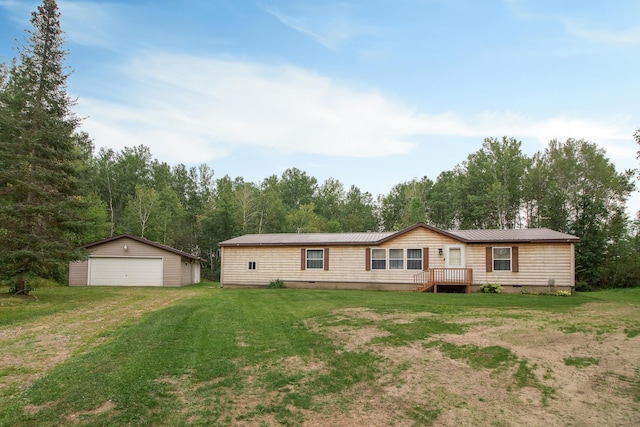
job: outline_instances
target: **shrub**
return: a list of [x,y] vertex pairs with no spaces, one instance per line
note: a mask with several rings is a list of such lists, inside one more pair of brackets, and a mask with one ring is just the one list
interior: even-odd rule
[[267,287],[271,289],[276,289],[283,288],[284,286],[284,282],[280,279],[276,279],[269,282],[269,283]]
[[571,296],[571,292],[566,290],[557,290],[555,293],[555,295],[560,296]]
[[500,293],[503,288],[500,284],[492,284],[488,283],[486,284],[485,284],[480,287],[480,291],[484,293],[496,293],[496,294]]

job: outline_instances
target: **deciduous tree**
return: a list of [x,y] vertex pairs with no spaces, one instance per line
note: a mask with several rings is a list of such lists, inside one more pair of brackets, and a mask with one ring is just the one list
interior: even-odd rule
[[481,149],[477,152],[470,155],[463,164],[463,177],[460,190],[463,203],[460,220],[462,228],[511,228],[522,225],[519,220],[519,214],[522,202],[522,186],[526,168],[530,161],[521,151],[521,142],[511,138],[503,137],[501,141],[495,138],[486,138]]

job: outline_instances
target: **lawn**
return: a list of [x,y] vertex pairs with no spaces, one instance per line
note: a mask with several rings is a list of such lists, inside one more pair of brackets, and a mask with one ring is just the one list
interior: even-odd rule
[[135,288],[85,288],[51,287],[36,290],[37,299],[0,297],[0,426],[97,425],[345,426],[478,425],[640,425],[640,289],[579,294],[569,297],[539,295],[443,294],[273,289],[219,289],[213,282],[179,289]]

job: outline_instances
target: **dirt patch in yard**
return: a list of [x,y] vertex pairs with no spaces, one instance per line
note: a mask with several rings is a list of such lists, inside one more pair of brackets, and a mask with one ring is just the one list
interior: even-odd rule
[[[297,425],[313,427],[366,425],[371,426],[523,426],[571,425],[576,426],[621,426],[640,425],[640,337],[624,331],[640,328],[640,315],[636,307],[597,303],[584,305],[565,314],[517,310],[479,309],[441,314],[428,313],[383,313],[361,308],[340,310],[305,321],[305,327],[331,340],[339,356],[348,353],[373,353],[377,366],[375,378],[356,383],[333,393],[311,396],[307,405],[294,402],[296,398],[303,399],[313,381],[330,373],[332,368],[322,356],[313,353],[272,359],[265,363],[241,367],[241,382],[228,386],[228,378],[216,378],[206,382],[194,382],[189,372],[177,377],[166,376],[156,379],[165,388],[163,395],[179,408],[175,417],[176,423],[205,423],[214,413],[220,425],[260,426]],[[17,394],[73,355],[81,354],[110,339],[114,328],[200,292],[156,293],[151,304],[133,288],[132,295],[122,294],[74,311],[54,314],[23,325],[0,327],[0,366],[3,370],[0,397]],[[392,331],[407,327],[414,333],[425,323],[432,329],[436,323],[461,325],[461,333],[431,333],[413,341],[392,341]],[[505,349],[505,362],[492,367],[452,353],[449,349],[468,350],[490,348]],[[114,411],[114,404],[109,399],[94,409],[65,415],[61,421],[71,424],[85,424],[95,417]],[[55,406],[56,401],[22,408],[27,415]],[[282,379],[283,383],[268,388],[266,378]],[[244,350],[247,345],[242,336],[237,336],[237,345]]]
[[[376,426],[397,425],[471,426],[482,425],[519,426],[576,425],[585,426],[598,425],[623,426],[640,424],[640,406],[637,401],[640,384],[640,337],[628,338],[619,323],[617,330],[611,330],[612,319],[628,319],[639,313],[608,313],[601,303],[596,307],[585,306],[570,316],[559,314],[542,318],[536,313],[518,313],[518,318],[486,316],[483,312],[477,319],[466,317],[457,320],[467,326],[466,333],[439,335],[403,346],[371,345],[372,338],[388,336],[388,332],[369,323],[363,327],[345,325],[325,326],[319,322],[309,322],[313,329],[328,336],[346,350],[371,351],[383,357],[386,374],[382,375],[376,384],[351,395],[349,409],[344,413],[322,414],[306,414],[305,425],[365,425]],[[517,360],[499,369],[474,368],[465,359],[453,359],[437,343],[479,347],[501,346],[514,354]],[[430,313],[394,314],[379,315],[369,310],[343,310],[335,313],[336,318],[350,318],[357,326],[357,320],[411,322]],[[590,365],[581,367],[569,366],[566,361],[577,358],[593,361]],[[567,332],[562,330],[568,322],[578,328],[593,332]],[[528,379],[523,386],[519,369],[527,373]],[[609,328],[611,332],[596,332]]]

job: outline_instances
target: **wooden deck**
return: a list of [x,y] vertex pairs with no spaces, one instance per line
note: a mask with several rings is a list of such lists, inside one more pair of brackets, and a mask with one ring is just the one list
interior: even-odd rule
[[471,293],[471,285],[473,281],[473,273],[472,269],[464,268],[434,268],[432,269],[428,269],[414,276],[414,290],[417,292],[422,292],[431,291],[436,294],[439,285],[446,286],[465,286],[465,293]]

